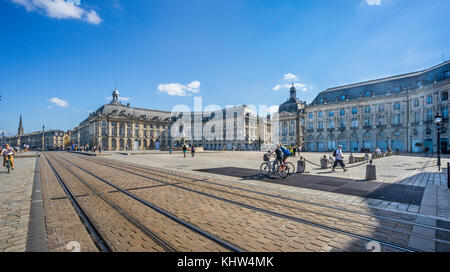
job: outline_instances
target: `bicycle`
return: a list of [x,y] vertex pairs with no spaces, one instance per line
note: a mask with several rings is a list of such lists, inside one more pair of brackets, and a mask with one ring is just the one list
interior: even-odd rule
[[8,174],[12,173],[11,172],[11,155],[6,155],[5,158],[6,156],[6,161],[5,166],[7,169],[8,170]]
[[278,161],[275,166],[272,164],[276,162],[272,162],[271,164],[270,160],[262,163],[260,167],[260,172],[261,176],[265,176],[269,177],[269,176],[278,174],[278,175],[284,179],[288,177],[287,176],[291,175],[291,168],[289,164],[293,166],[293,164],[288,162],[289,163],[286,163],[282,162],[281,165]]

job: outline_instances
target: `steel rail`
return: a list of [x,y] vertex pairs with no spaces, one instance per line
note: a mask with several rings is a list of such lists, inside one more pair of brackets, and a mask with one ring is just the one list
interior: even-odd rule
[[[206,193],[198,191],[178,185],[172,184],[168,182],[148,177],[122,169],[117,169],[125,172],[165,184],[170,185],[177,188],[188,191],[208,197],[228,203],[232,204],[249,209],[255,211],[265,213],[274,216],[297,222],[302,224],[311,226],[342,234],[370,242],[377,242],[382,245],[404,251],[409,252],[420,252],[421,250],[408,247],[389,242],[383,241],[362,235],[356,234],[343,230],[317,223],[312,222],[307,220],[283,214],[268,210],[252,206],[247,204],[232,200],[220,197]],[[97,176],[91,172],[63,158],[60,158],[69,162],[78,168],[93,176],[110,184],[109,182]],[[113,169],[115,167],[109,166]]]
[[102,236],[95,225],[89,218],[79,203],[76,199],[71,191],[62,179],[55,169],[45,153],[43,153],[45,158],[58,181],[78,215],[81,221],[85,227],[96,247],[102,252],[110,252],[112,251],[110,246]]
[[143,199],[138,196],[127,191],[114,184],[77,165],[70,161],[60,157],[63,160],[71,164],[90,175],[107,184],[117,190],[125,194],[135,200],[151,208],[161,214],[162,214],[176,222],[201,235],[232,251],[243,252],[244,250],[237,246],[225,241],[218,237],[188,222],[157,206]]
[[60,166],[64,168],[74,176],[94,193],[114,209],[132,224],[137,228],[142,231],[145,235],[151,239],[157,244],[162,247],[165,251],[170,252],[178,252],[171,244],[167,242],[145,226],[137,219],[132,216],[121,208],[115,203],[108,198],[102,193],[95,189],[92,185],[87,182],[82,178],[71,170],[59,162]]

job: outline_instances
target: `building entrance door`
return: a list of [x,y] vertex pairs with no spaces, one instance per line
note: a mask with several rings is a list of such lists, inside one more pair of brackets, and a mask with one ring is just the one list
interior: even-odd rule
[[139,150],[139,142],[140,141],[136,140],[134,142],[133,150]]
[[155,143],[155,149],[158,150],[160,149],[160,143],[161,142],[157,141]]

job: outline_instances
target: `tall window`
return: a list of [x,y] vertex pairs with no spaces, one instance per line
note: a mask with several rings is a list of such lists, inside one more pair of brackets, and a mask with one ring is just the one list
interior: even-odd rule
[[358,111],[356,107],[355,107],[353,108],[352,109],[352,114],[354,115],[358,113]]
[[324,127],[323,121],[318,121],[318,129],[323,129]]
[[427,109],[427,121],[433,121],[433,109]]
[[371,118],[369,117],[365,117],[364,121],[364,125],[367,126],[371,126]]
[[442,109],[442,115],[444,119],[448,119],[448,106],[443,106]]
[[308,122],[308,128],[309,130],[313,130],[314,128],[313,122]]
[[318,117],[321,118],[323,117],[323,112],[318,112]]
[[357,118],[353,118],[351,122],[352,129],[353,128],[357,128],[358,126],[358,119]]
[[448,92],[442,92],[441,95],[441,101],[445,101],[448,100]]
[[395,119],[393,121],[394,125],[400,125],[401,123],[401,115],[399,114],[394,114],[393,118]]
[[333,129],[335,128],[334,121],[335,120],[331,119],[329,120],[328,121],[328,128]]
[[309,113],[308,116],[309,119],[313,119],[313,113]]
[[414,122],[416,123],[420,122],[420,113],[421,112],[417,111],[415,112],[414,113]]
[[345,109],[341,109],[340,111],[340,115],[343,116],[345,116]]
[[432,102],[432,96],[430,95],[426,97],[428,98],[426,99],[427,103],[428,104],[432,104],[433,100]]
[[394,103],[394,110],[400,110],[400,103]]
[[379,113],[380,112],[384,112],[385,110],[385,106],[383,105],[379,105],[378,108]]
[[380,115],[378,118],[378,125],[386,125],[386,119],[384,115]]
[[340,122],[340,128],[345,128],[346,127],[346,123],[345,119],[341,119]]
[[329,117],[334,117],[334,111],[330,111],[329,113]]
[[364,109],[365,113],[370,113],[371,109],[370,110],[370,106],[366,106]]
[[415,99],[414,102],[414,107],[419,107],[419,99]]

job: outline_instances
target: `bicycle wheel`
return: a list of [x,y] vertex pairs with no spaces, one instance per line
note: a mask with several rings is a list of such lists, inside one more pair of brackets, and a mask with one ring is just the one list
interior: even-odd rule
[[260,174],[263,176],[269,176],[270,172],[271,172],[270,165],[266,162],[265,162],[261,164],[260,169]]
[[294,174],[295,172],[295,167],[293,163],[289,162],[287,162],[287,163],[289,167],[290,175]]
[[279,165],[277,169],[278,169],[278,175],[284,179],[288,177],[290,175],[289,170],[289,166],[286,164],[282,164],[280,165]]

